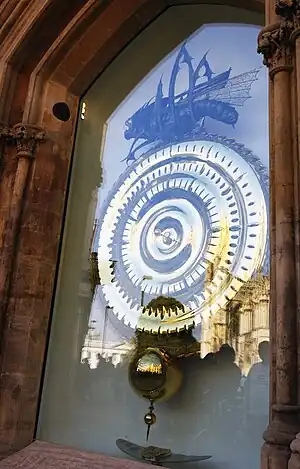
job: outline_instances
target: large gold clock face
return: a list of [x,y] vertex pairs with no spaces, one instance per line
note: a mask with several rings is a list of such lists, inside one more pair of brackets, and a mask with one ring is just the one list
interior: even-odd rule
[[[258,169],[254,162],[243,154],[242,146],[218,137],[214,140],[189,141],[167,147],[141,158],[126,171],[112,192],[101,226],[98,251],[99,271],[106,299],[116,314],[133,327],[137,325],[140,314],[140,293],[142,289],[149,298],[162,295],[175,297],[185,305],[187,312],[169,320],[168,327],[170,331],[182,326],[193,318],[196,324],[214,314],[226,305],[261,266],[265,258],[267,245],[267,219],[266,194]],[[112,257],[118,261],[114,280],[109,266]],[[157,321],[149,321],[148,331],[156,328]]]

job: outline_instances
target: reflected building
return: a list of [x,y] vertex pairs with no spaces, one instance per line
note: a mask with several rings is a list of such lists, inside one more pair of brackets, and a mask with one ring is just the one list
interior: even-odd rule
[[[259,343],[269,339],[269,295],[270,285],[269,276],[262,274],[257,274],[254,278],[247,282],[225,308],[210,316],[208,320],[202,322],[200,330],[200,348],[202,357],[212,352],[217,352],[224,343],[230,344],[236,350],[236,361],[245,376],[253,364],[259,361],[258,348]],[[90,321],[89,326],[82,349],[81,361],[87,359],[91,368],[97,368],[99,354],[115,366],[123,362],[124,358],[130,354],[134,347],[132,340],[125,337],[120,329],[113,324],[114,314],[108,307],[105,317],[102,325],[95,321]],[[97,292],[95,298],[97,299]]]
[[239,364],[245,374],[247,374],[251,366],[259,360],[258,351],[258,347],[259,343],[269,339],[269,301],[270,284],[269,277],[263,275],[259,275],[247,283],[243,289],[239,292],[237,300],[240,302],[239,316],[240,314],[239,335],[237,345]]
[[106,360],[111,362],[115,366],[116,366],[122,363],[124,358],[133,350],[134,346],[131,342],[111,342],[105,341],[105,345],[103,342],[103,332],[95,332],[91,327],[87,334],[84,342],[84,346],[82,347],[81,362],[88,360],[89,366],[93,369],[97,368],[99,360],[99,356],[103,357]]
[[270,284],[269,277],[259,273],[257,276],[246,283],[237,294],[232,301],[229,302],[226,309],[222,309],[216,314],[203,323],[201,333],[201,355],[204,356],[208,353],[217,351],[223,343],[229,343],[236,351],[236,359],[244,375],[246,375],[253,364],[259,361],[258,350],[259,343],[265,340],[269,340],[269,298]]

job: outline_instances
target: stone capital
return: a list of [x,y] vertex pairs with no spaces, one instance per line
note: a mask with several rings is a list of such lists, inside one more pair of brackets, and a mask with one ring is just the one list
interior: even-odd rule
[[258,37],[258,53],[263,54],[263,62],[269,69],[271,79],[278,71],[286,70],[291,71],[293,67],[293,60],[295,41],[300,33],[300,0],[277,0],[275,10],[276,13],[279,18],[278,22],[267,26],[263,28]]
[[271,79],[277,72],[284,70],[292,71],[293,67],[293,45],[291,40],[293,29],[291,29],[290,24],[287,24],[280,22],[263,28],[258,37],[258,45],[257,52],[263,55],[263,64],[268,67]]
[[20,158],[24,158],[33,159],[35,150],[37,144],[45,140],[46,133],[43,128],[32,124],[21,123],[15,125],[11,130],[11,137],[16,144],[17,152],[17,156]]

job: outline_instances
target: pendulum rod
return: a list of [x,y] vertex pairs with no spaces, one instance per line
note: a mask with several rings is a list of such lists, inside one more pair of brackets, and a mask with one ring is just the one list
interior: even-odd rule
[[151,426],[156,423],[156,416],[153,411],[154,411],[154,409],[153,400],[150,400],[149,412],[146,413],[144,417],[144,421],[147,426],[147,431],[146,438],[147,442],[149,437]]

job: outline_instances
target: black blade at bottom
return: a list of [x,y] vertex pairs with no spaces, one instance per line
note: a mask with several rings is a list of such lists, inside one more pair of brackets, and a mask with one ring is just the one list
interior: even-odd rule
[[153,463],[155,462],[159,463],[163,462],[174,463],[180,463],[197,462],[206,460],[211,459],[212,456],[208,455],[198,456],[190,456],[178,454],[174,454],[170,452],[166,455],[165,450],[161,450],[164,455],[161,457],[150,458],[152,457],[144,457],[144,454],[149,452],[146,447],[141,446],[123,439],[117,439],[116,442],[117,447],[124,453],[132,457],[141,461],[145,461]]

